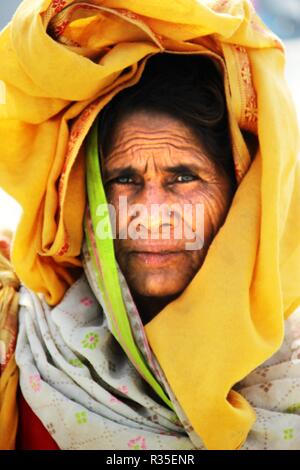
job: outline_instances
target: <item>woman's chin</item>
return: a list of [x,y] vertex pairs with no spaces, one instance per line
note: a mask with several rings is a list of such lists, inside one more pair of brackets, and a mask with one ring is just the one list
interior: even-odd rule
[[173,278],[174,273],[169,273],[169,276],[164,273],[159,272],[146,275],[148,274],[143,273],[139,279],[135,278],[135,282],[131,283],[131,287],[137,294],[141,296],[152,297],[166,297],[175,295],[181,292],[185,288],[188,283],[175,277]]

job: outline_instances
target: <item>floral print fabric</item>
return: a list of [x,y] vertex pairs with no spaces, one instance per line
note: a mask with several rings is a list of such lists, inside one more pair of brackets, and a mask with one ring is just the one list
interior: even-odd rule
[[[160,401],[134,368],[108,328],[105,316],[84,275],[69,290],[60,304],[52,309],[37,295],[22,287],[20,294],[20,329],[16,352],[16,358],[20,371],[20,382],[23,395],[35,413],[41,420],[61,449],[100,449],[113,450],[148,449],[153,450],[164,449],[173,450],[204,449],[203,443],[193,430],[165,380],[165,387],[175,407],[176,414]],[[300,449],[300,357],[299,339],[300,314],[296,312],[286,323],[286,338],[280,350],[268,361],[254,371],[235,387],[255,408],[257,419],[242,449]]]
[[139,449],[194,449],[193,445],[173,412],[159,402],[129,361],[109,330],[102,310],[90,289],[85,277],[81,277],[69,290],[60,304],[51,310],[48,305],[35,294],[22,286],[20,294],[20,327],[16,352],[16,360],[20,370],[20,384],[23,396],[51,434],[61,449],[118,449],[122,450]]

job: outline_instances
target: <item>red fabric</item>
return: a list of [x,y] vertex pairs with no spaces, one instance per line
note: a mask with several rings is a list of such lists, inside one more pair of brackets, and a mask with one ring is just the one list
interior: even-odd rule
[[33,412],[25,400],[20,390],[18,396],[19,423],[17,437],[17,450],[59,450],[59,448],[47,430],[39,419]]

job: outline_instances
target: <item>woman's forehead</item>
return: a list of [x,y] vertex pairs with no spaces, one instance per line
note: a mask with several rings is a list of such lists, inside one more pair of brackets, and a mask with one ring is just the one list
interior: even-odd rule
[[116,129],[112,145],[111,150],[104,160],[104,168],[108,173],[112,169],[126,167],[130,161],[131,166],[142,171],[151,161],[162,169],[167,167],[179,165],[187,165],[202,168],[213,168],[214,164],[206,154],[192,130],[180,120],[161,113],[136,112],[121,120]]
[[138,132],[147,134],[162,133],[170,134],[175,132],[179,136],[192,136],[192,129],[180,119],[165,112],[150,110],[135,110],[121,117],[118,122],[116,128],[116,134],[119,139],[127,132]]

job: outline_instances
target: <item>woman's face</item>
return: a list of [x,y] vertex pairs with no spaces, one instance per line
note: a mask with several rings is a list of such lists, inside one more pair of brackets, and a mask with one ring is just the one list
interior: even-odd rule
[[[105,160],[103,171],[104,183],[108,201],[115,209],[117,234],[122,232],[124,238],[117,237],[114,242],[117,260],[131,290],[139,295],[149,297],[162,297],[176,295],[186,288],[203,263],[209,246],[227,214],[232,199],[232,190],[230,181],[205,154],[193,132],[184,124],[175,118],[159,113],[139,111],[131,114],[120,121],[115,131],[111,148]],[[139,203],[139,211],[129,209]],[[128,209],[124,212],[124,200]]]

